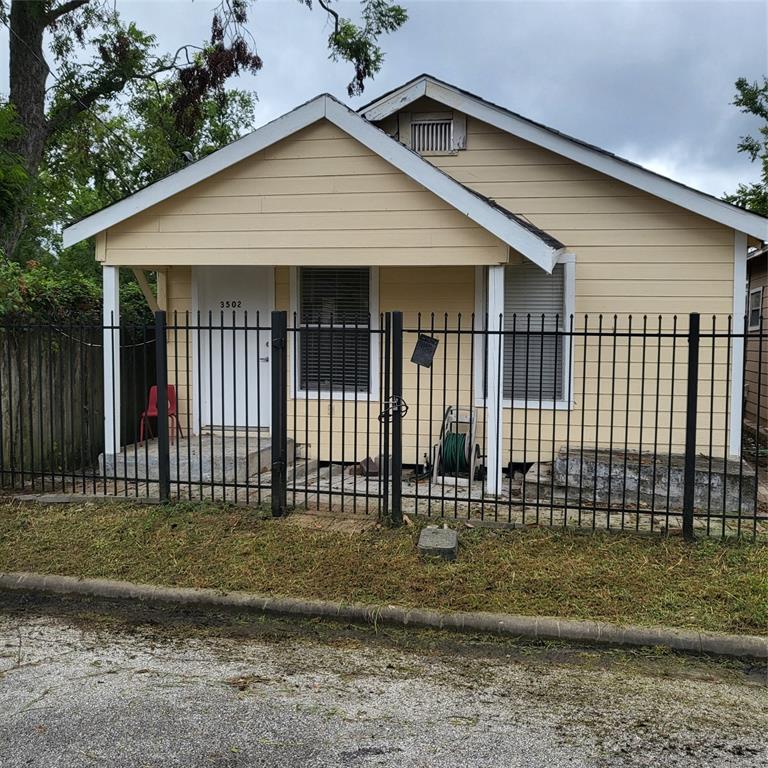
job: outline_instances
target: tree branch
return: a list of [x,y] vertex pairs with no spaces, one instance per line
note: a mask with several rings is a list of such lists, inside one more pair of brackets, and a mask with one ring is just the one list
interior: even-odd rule
[[54,134],[59,128],[73,120],[84,111],[89,110],[95,103],[101,99],[121,92],[128,83],[134,80],[151,80],[164,73],[181,69],[177,63],[180,55],[184,54],[189,65],[189,50],[199,50],[197,46],[188,45],[179,47],[171,59],[167,60],[161,65],[145,72],[138,72],[105,78],[95,83],[79,95],[68,93],[70,97],[68,104],[57,111],[48,121],[47,127],[49,136]]
[[63,126],[71,122],[81,113],[90,109],[100,99],[120,93],[131,80],[140,79],[148,79],[157,75],[175,68],[173,64],[139,75],[135,74],[109,78],[100,81],[77,96],[72,96],[67,104],[60,109],[48,120],[47,127],[48,136],[53,135]]
[[45,22],[46,26],[52,23],[62,16],[76,10],[91,1],[89,0],[69,0],[60,5],[51,9],[45,18]]
[[326,13],[333,17],[334,21],[335,29],[334,34],[338,34],[339,28],[339,21],[340,17],[338,13],[333,9],[323,0],[318,0],[319,5],[326,11]]

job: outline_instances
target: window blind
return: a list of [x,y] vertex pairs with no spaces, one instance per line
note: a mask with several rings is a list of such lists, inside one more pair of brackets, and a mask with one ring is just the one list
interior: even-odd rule
[[370,384],[370,339],[369,322],[370,300],[370,276],[368,268],[345,268],[301,267],[299,271],[299,341],[297,353],[300,385],[303,390],[368,391]]
[[559,399],[563,397],[563,365],[564,337],[550,332],[565,328],[564,307],[564,294],[565,286],[563,265],[557,265],[551,276],[529,261],[505,267],[504,325],[504,355],[503,388],[504,397],[531,401]]

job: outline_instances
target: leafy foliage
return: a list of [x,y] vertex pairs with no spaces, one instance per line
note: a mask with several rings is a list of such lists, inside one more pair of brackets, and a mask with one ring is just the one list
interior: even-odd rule
[[[103,105],[96,111],[82,112],[68,130],[61,131],[50,141],[34,186],[28,224],[16,250],[16,258],[0,270],[0,317],[7,321],[100,322],[101,295],[100,272],[92,242],[83,242],[72,248],[62,249],[61,232],[64,226],[187,164],[183,153],[199,158],[240,137],[253,123],[254,98],[243,91],[226,91],[222,99],[208,99],[200,108],[189,134],[178,130],[169,108],[175,94],[170,80],[141,82],[130,88],[126,101],[112,111]],[[130,273],[123,273],[121,289],[121,316],[128,324],[152,320],[144,298]]]
[[[29,323],[40,322],[56,324],[99,324],[101,320],[101,284],[96,277],[74,270],[59,269],[56,264],[50,265],[33,262],[24,265],[14,262],[0,263],[0,320],[5,323]],[[121,320],[128,324],[148,323],[151,318],[144,297],[135,281],[121,287]]]
[[758,162],[762,165],[760,182],[751,184],[740,184],[735,193],[725,197],[726,200],[768,217],[768,78],[764,77],[762,84],[757,82],[749,83],[744,77],[736,81],[737,94],[734,104],[744,112],[758,117],[763,121],[758,137],[750,136],[743,137],[738,145],[738,150],[747,154],[753,162]]
[[[346,60],[353,63],[355,71],[354,77],[347,87],[348,94],[352,96],[359,95],[364,91],[365,81],[380,71],[384,58],[383,52],[377,41],[381,35],[397,31],[407,20],[407,13],[403,7],[380,0],[363,0],[361,13],[363,22],[362,26],[354,24],[350,19],[341,17],[331,6],[329,2],[317,1],[334,18],[335,26],[328,42],[331,60]],[[311,8],[311,0],[302,0],[307,5]]]
[[[198,159],[239,137],[253,122],[254,95],[226,88],[227,79],[244,72],[257,73],[263,65],[247,23],[253,0],[221,0],[212,12],[210,37],[198,45],[187,43],[173,52],[158,51],[156,37],[120,16],[113,0],[0,0],[0,22],[10,27],[10,103],[0,105],[0,261],[6,260],[0,278],[0,316],[7,318],[97,318],[100,289],[92,243],[84,243],[63,251],[60,236],[63,227],[179,169],[190,158]],[[353,63],[355,75],[348,88],[350,95],[362,92],[366,80],[380,70],[384,57],[378,42],[381,35],[396,31],[407,20],[406,10],[386,0],[360,0],[361,24],[342,18],[333,6],[336,0],[316,0],[335,25],[327,45],[332,59]],[[124,307],[141,294],[129,276],[122,289]],[[312,10],[312,0],[298,0]]]
[[253,125],[254,97],[242,91],[228,90],[219,98],[206,100],[190,119],[189,130],[180,131],[169,108],[176,94],[173,83],[167,80],[142,82],[129,87],[126,100],[112,109],[105,106],[80,114],[68,129],[62,131],[50,141],[38,175],[31,212],[32,220],[17,249],[17,259],[22,262],[41,259],[41,252],[47,252],[65,266],[75,266],[86,271],[96,269],[92,243],[82,243],[67,251],[62,251],[61,232],[63,227],[183,167],[191,158],[198,159],[237,139]]

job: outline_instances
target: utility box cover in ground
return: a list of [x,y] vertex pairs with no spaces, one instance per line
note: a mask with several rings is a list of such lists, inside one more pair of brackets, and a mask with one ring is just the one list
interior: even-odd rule
[[431,557],[440,557],[447,560],[456,560],[458,549],[458,538],[455,530],[433,526],[428,526],[421,531],[418,543],[418,550],[421,555]]

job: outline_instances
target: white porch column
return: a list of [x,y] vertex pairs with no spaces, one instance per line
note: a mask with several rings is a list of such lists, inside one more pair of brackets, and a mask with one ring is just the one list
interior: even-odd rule
[[505,269],[503,265],[488,266],[487,285],[488,330],[494,332],[487,335],[486,381],[487,385],[485,447],[487,472],[486,487],[487,494],[499,495],[502,485],[502,452],[501,447],[503,440],[502,404],[503,400],[503,349],[502,338],[498,331],[503,328],[504,290]]
[[104,456],[119,453],[121,428],[120,409],[121,404],[120,389],[120,342],[119,267],[102,266],[103,290],[103,349],[104,417]]
[[746,310],[747,270],[747,234],[735,231],[734,238],[733,286],[733,310],[732,331],[734,335],[731,350],[730,417],[728,447],[729,456],[736,458],[741,457],[741,437],[743,412],[743,389],[744,321]]

